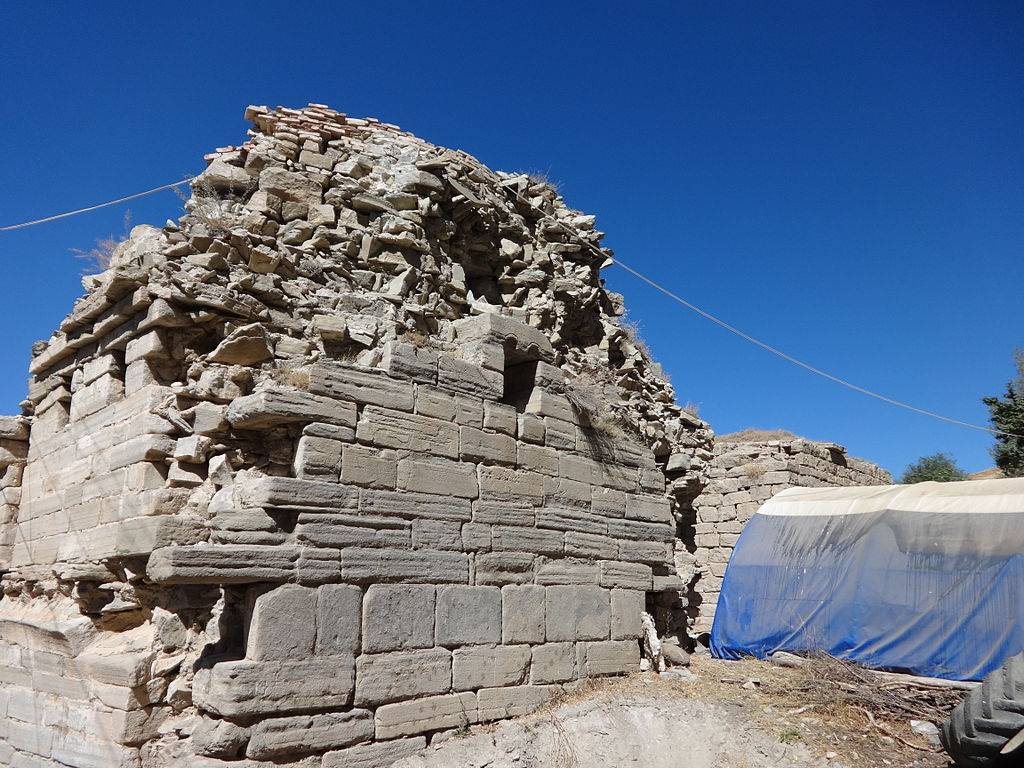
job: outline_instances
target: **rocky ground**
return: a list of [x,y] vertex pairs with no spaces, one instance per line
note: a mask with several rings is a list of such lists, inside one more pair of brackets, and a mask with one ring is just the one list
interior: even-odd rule
[[[870,720],[856,701],[840,695],[825,702],[821,680],[808,683],[809,671],[786,669],[758,661],[722,662],[696,656],[690,674],[639,674],[579,691],[532,715],[495,725],[454,733],[423,753],[395,764],[395,768],[610,768],[826,768],[946,768],[951,764],[933,743],[910,727],[910,720],[892,716],[890,703],[879,702]],[[960,694],[939,695],[938,712]],[[930,698],[908,693],[916,708]],[[835,681],[840,690],[849,683]]]

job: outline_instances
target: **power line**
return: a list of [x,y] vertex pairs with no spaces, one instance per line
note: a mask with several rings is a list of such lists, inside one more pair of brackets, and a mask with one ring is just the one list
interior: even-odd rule
[[180,186],[193,181],[195,177],[188,177],[180,181],[160,186],[156,188],[86,207],[22,223],[0,227],[0,232],[11,231],[25,228],[96,210],[143,197]]
[[[1019,435],[993,428],[977,425],[930,411],[870,390],[827,372],[788,354],[735,327],[688,301],[609,254],[556,219],[558,226],[565,232],[594,253],[616,265],[683,306],[727,331],[764,350],[827,380],[886,403],[901,408],[948,423],[991,434],[1012,437],[1019,437]],[[516,198],[543,214],[544,212],[516,191]]]
[[[834,375],[792,356],[720,319],[683,298],[629,266],[616,257],[612,257],[573,230],[556,220],[561,229],[603,259],[607,259],[622,269],[683,306],[727,331],[764,350],[827,380],[886,403],[901,408],[948,423],[991,434],[1012,437],[1020,437],[1013,433],[974,424],[933,412],[870,390]],[[18,224],[0,227],[0,232],[17,230],[118,204],[174,188],[193,181],[196,177],[189,177],[184,179],[148,190],[94,205]],[[524,204],[543,214],[541,210],[518,192],[513,193]]]
[[611,260],[619,267],[685,307],[729,332],[787,361],[823,378],[883,402],[952,424],[996,435],[1016,437],[1013,433],[973,424],[939,414],[895,399],[860,386],[818,368],[792,356],[750,335],[718,318],[686,300],[630,267],[614,256]]

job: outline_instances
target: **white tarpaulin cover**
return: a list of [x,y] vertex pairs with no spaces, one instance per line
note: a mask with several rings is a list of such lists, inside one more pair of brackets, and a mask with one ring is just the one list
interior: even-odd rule
[[712,652],[719,657],[766,656],[777,650],[796,651],[821,650],[865,665],[953,679],[979,679],[1009,656],[1024,650],[1024,478],[889,486],[810,488],[790,488],[765,503],[744,529],[728,565],[712,631]]

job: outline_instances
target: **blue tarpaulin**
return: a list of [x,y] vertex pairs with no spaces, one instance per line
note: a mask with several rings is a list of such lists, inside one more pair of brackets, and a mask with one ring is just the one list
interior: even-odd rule
[[956,680],[978,680],[1024,647],[1024,478],[850,488],[795,488],[784,491],[766,503],[745,527],[728,564],[711,634],[711,652],[718,658],[765,657],[777,651],[802,652],[819,651],[868,666]]

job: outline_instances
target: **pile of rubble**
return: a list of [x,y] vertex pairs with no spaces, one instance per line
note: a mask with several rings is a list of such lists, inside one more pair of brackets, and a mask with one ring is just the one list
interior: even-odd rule
[[529,711],[581,678],[638,669],[642,613],[655,611],[664,631],[680,629],[678,606],[694,560],[676,535],[704,481],[712,441],[708,426],[676,405],[672,389],[622,322],[622,299],[604,288],[599,270],[610,261],[593,218],[569,209],[550,185],[525,175],[493,172],[465,153],[438,148],[392,126],[313,105],[301,110],[249,107],[250,139],[210,155],[183,218],[160,229],[136,226],[49,341],[34,346],[25,416],[2,424],[4,515],[0,519],[0,681],[0,764],[41,766],[253,766],[265,761],[321,766],[381,766],[426,744],[434,733]]
[[694,502],[695,521],[691,546],[695,553],[697,572],[689,597],[694,620],[692,631],[697,634],[708,632],[711,627],[728,560],[744,526],[763,503],[781,491],[791,487],[887,485],[893,482],[887,471],[865,460],[848,456],[844,447],[834,443],[812,441],[796,437],[766,440],[750,435],[747,439],[733,440],[727,435],[717,438],[707,486]]

